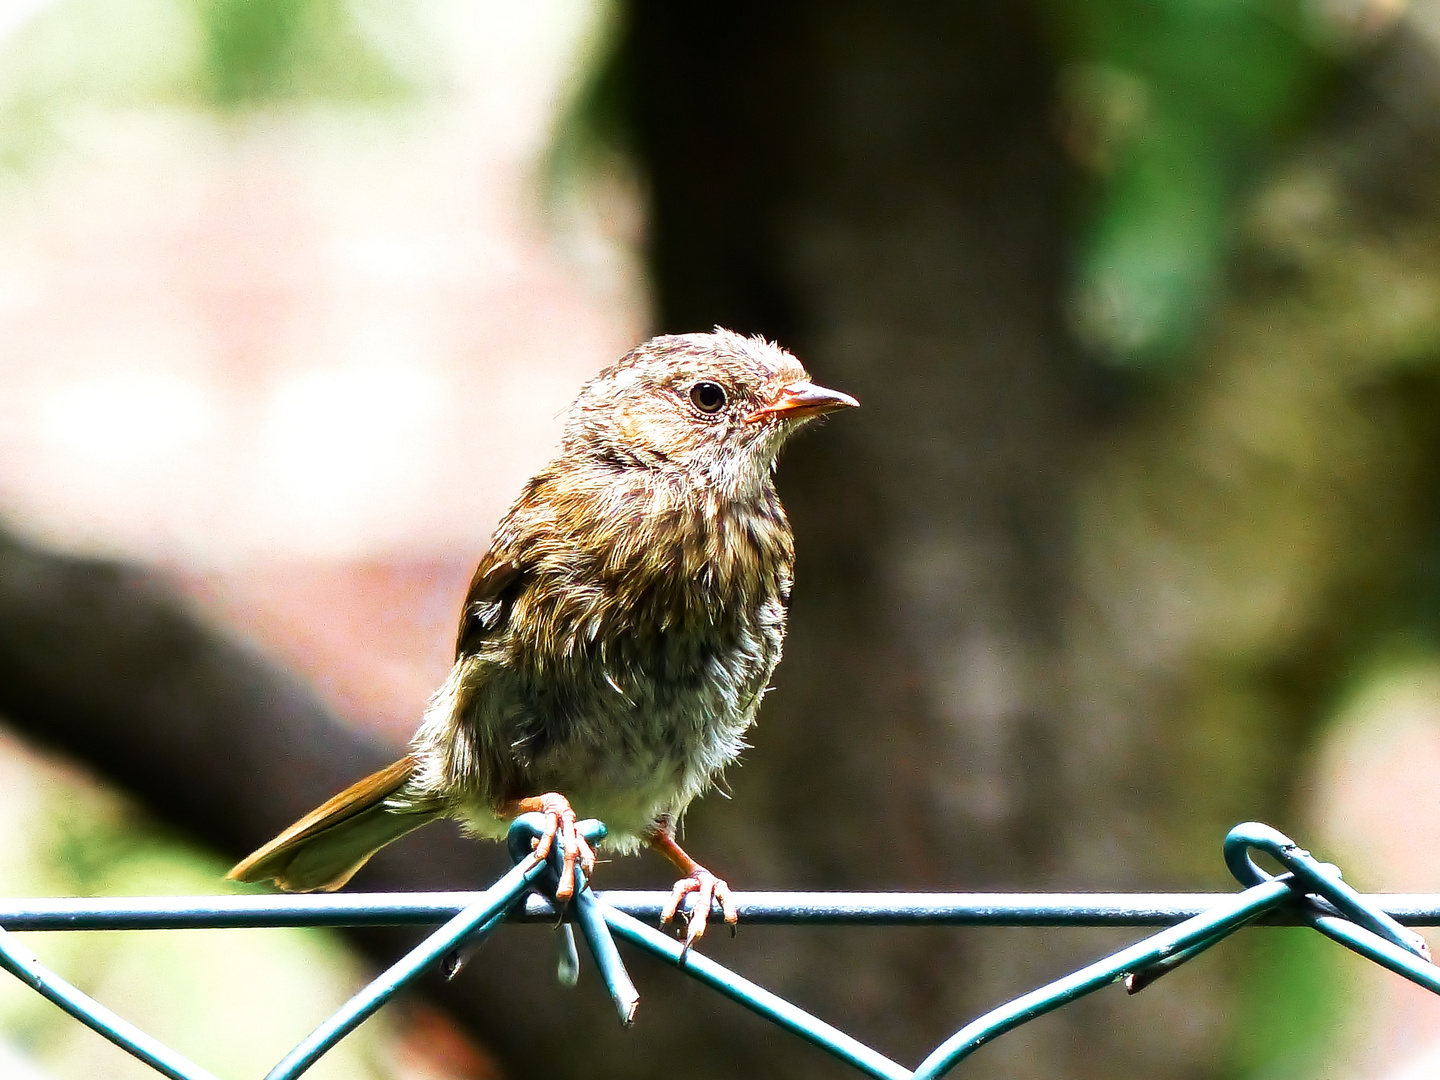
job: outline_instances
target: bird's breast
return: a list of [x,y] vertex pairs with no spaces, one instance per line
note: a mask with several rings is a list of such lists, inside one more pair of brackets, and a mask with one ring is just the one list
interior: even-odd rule
[[535,581],[512,613],[513,624],[535,628],[529,639],[516,638],[492,700],[492,722],[504,728],[519,785],[564,791],[580,813],[594,813],[621,834],[645,828],[659,813],[678,814],[740,750],[782,650],[791,567],[788,525],[775,504],[709,514],[704,507],[687,519],[619,531],[615,545],[571,552],[571,566],[553,565],[550,579]]

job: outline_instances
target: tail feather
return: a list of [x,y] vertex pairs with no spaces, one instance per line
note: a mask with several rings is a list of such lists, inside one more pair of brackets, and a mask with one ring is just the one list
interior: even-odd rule
[[349,787],[280,833],[228,872],[228,879],[251,882],[273,879],[279,887],[288,891],[336,890],[345,884],[376,851],[435,817],[439,810],[422,808],[402,810],[387,806],[385,802],[411,779],[417,766],[413,757],[408,756]]

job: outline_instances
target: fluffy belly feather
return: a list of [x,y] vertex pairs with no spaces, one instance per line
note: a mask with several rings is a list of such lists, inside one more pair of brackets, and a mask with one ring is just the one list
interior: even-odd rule
[[[660,818],[678,819],[687,807],[745,747],[743,734],[753,722],[766,684],[780,656],[780,635],[761,626],[742,625],[737,631],[696,651],[693,637],[684,646],[696,661],[659,663],[659,671],[627,664],[578,663],[567,677],[547,679],[543,686],[526,685],[508,674],[490,682],[467,726],[482,746],[474,758],[510,772],[503,778],[482,767],[466,788],[472,793],[460,813],[473,831],[490,837],[504,833],[506,822],[495,813],[500,800],[553,791],[563,793],[580,816],[602,819],[610,830],[606,845],[622,852],[633,850]],[[643,655],[665,655],[649,645]]]

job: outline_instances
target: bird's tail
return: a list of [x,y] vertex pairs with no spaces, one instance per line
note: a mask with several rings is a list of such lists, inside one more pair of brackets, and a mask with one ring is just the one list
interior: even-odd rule
[[408,756],[356,783],[305,816],[234,867],[227,875],[228,879],[251,882],[273,879],[280,888],[289,891],[335,890],[343,886],[364,863],[381,848],[439,815],[439,808],[400,808],[386,803],[414,776],[416,760]]

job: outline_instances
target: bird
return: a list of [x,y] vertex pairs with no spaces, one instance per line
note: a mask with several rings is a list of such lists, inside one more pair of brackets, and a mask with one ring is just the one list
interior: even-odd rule
[[789,438],[817,417],[860,404],[852,396],[814,384],[801,362],[777,344],[717,327],[714,332],[655,336],[586,382],[566,412],[559,451],[524,487],[495,530],[463,602],[453,667],[428,704],[405,756],[326,801],[234,867],[227,876],[241,882],[272,880],[288,892],[340,889],[377,850],[433,819],[454,818],[474,837],[500,838],[518,814],[539,812],[546,823],[533,852],[544,859],[558,836],[564,858],[554,897],[563,904],[574,896],[576,865],[590,877],[596,852],[576,830],[577,817],[599,818],[608,829],[603,845],[623,855],[649,846],[681,872],[662,914],[662,925],[674,921],[688,895],[685,948],[703,935],[714,904],[732,926],[739,916],[728,884],[682,850],[675,836],[686,809],[740,755],[782,652],[793,580],[794,536],[772,480],[778,453]]

